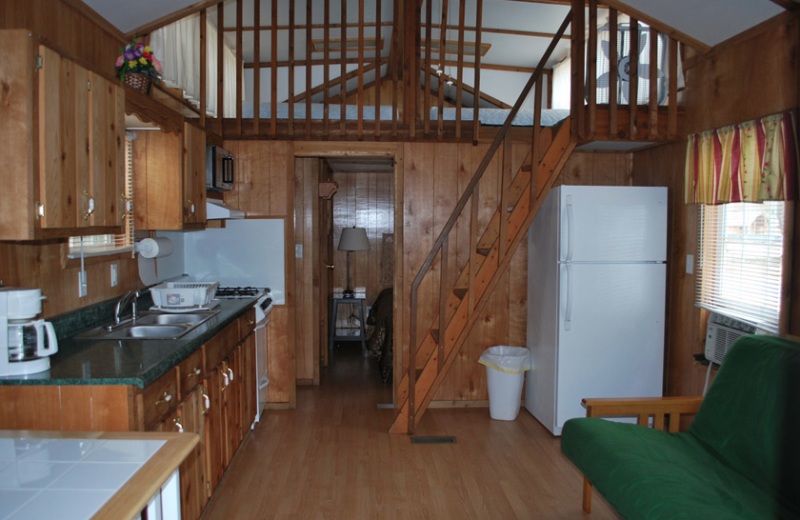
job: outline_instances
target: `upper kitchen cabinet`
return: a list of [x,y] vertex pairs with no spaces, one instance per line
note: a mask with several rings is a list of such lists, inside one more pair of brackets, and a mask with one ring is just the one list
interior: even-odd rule
[[117,232],[121,231],[124,182],[124,93],[121,87],[44,47],[28,31],[0,30],[0,44],[5,50],[0,66],[0,133],[4,145],[2,153],[6,188],[0,194],[0,240],[22,240]]
[[134,144],[134,180],[135,228],[140,229],[176,230],[202,227],[206,221],[205,160],[206,135],[204,131],[188,123],[184,123],[182,132],[144,131],[138,132]]

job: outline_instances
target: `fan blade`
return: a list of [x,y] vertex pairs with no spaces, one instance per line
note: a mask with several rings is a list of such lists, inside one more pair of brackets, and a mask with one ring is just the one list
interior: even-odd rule
[[629,82],[627,81],[622,81],[619,90],[621,98],[623,104],[629,104],[628,98],[629,94]]
[[648,38],[648,34],[644,29],[640,27],[639,30],[639,50],[640,54],[643,53],[647,44]]
[[597,88],[608,88],[610,84],[610,72],[606,72],[597,78],[596,83]]
[[601,43],[601,47],[604,54],[609,61],[610,61],[610,44],[608,40],[602,40]]
[[[638,74],[639,78],[646,79],[650,79],[650,64],[639,64]],[[660,69],[657,69],[657,78],[660,80],[664,78],[665,76],[664,72]]]

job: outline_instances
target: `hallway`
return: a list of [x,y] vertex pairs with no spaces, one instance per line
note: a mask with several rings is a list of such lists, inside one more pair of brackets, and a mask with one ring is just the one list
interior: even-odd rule
[[[205,513],[203,520],[332,519],[543,519],[578,520],[586,518],[581,509],[582,476],[559,452],[559,442],[524,410],[515,422],[491,421],[487,409],[430,409],[421,424],[417,435],[456,435],[456,445],[412,445],[407,436],[387,434],[395,410],[377,409],[377,403],[391,403],[391,385],[380,385],[375,358],[362,358],[358,343],[346,343],[337,349],[331,368],[324,370],[320,387],[298,387],[297,410],[268,410],[241,448]],[[591,520],[617,518],[596,494]]]

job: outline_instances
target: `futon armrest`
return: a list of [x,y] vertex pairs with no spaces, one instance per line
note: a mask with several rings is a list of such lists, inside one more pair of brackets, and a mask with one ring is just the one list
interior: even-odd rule
[[621,398],[591,398],[583,399],[582,403],[587,411],[587,417],[612,416],[637,416],[639,425],[645,426],[649,425],[649,418],[653,416],[653,428],[658,429],[664,429],[665,417],[669,417],[669,432],[677,432],[679,428],[681,415],[696,415],[702,401],[702,396],[690,396],[688,397]]

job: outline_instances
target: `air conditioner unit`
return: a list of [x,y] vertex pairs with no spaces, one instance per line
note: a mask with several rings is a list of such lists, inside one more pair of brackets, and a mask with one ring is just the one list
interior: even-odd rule
[[707,333],[705,345],[705,357],[711,362],[715,364],[720,365],[732,343],[741,336],[748,334],[754,334],[757,330],[756,326],[747,322],[717,313],[711,312],[708,322]]

